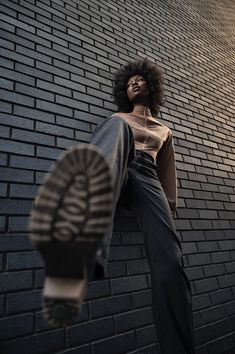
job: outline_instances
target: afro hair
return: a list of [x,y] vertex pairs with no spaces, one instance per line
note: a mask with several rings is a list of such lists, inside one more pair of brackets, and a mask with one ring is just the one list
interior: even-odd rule
[[114,101],[117,106],[119,111],[128,113],[132,112],[133,108],[133,104],[129,100],[127,94],[127,83],[130,77],[134,75],[140,75],[144,77],[147,83],[149,90],[149,107],[152,115],[156,117],[160,110],[160,108],[164,103],[163,97],[164,93],[164,86],[163,88],[164,78],[162,72],[158,65],[153,63],[146,58],[145,59],[129,62],[123,67],[114,73],[113,88],[113,93]]

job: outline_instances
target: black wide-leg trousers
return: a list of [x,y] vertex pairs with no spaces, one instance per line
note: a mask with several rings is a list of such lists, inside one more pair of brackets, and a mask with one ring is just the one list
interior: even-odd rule
[[[140,150],[135,150],[134,137],[131,129],[127,122],[120,116],[114,115],[98,124],[91,138],[90,143],[98,147],[109,164],[112,175],[115,194],[113,217],[117,206],[122,205],[133,212],[144,236],[146,251],[151,274],[152,302],[153,316],[159,338],[159,343],[161,354],[193,354],[193,323],[191,290],[190,283],[183,269],[183,263],[181,247],[175,228],[174,223],[168,203],[157,174],[157,166],[154,162],[152,156]],[[92,280],[104,279],[107,274],[107,261],[109,253],[109,248],[112,235],[113,220],[101,247],[97,253],[96,266]]]

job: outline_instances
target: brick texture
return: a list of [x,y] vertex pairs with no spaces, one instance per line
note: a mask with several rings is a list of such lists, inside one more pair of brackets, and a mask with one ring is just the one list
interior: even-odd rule
[[128,60],[145,57],[158,62],[165,75],[165,103],[158,117],[173,130],[176,151],[178,178],[178,210],[175,222],[182,245],[185,270],[191,282],[193,295],[195,346],[196,354],[235,354],[235,174],[234,61],[235,5],[233,0],[165,0],[9,0],[0,2],[0,175],[1,181],[0,252],[0,351],[5,354],[45,353],[122,354],[159,353],[158,336],[152,319],[150,274],[144,246],[144,238],[132,214],[123,209],[118,210],[115,216],[114,231],[110,249],[107,280],[90,282],[82,311],[74,325],[66,329],[50,328],[42,317],[41,306],[41,293],[44,276],[43,261],[27,238],[28,218],[33,199],[44,175],[60,152],[80,141],[88,142],[97,124],[117,110],[111,98],[112,73]]

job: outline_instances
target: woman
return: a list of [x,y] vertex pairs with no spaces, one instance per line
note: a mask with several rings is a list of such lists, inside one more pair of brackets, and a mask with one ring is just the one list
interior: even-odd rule
[[151,276],[153,315],[159,337],[159,343],[162,354],[193,354],[193,326],[190,283],[183,269],[183,262],[180,242],[177,236],[173,220],[176,210],[177,188],[174,148],[171,130],[156,119],[163,101],[163,76],[157,65],[146,59],[128,63],[115,74],[113,92],[119,111],[97,125],[89,144],[79,144],[63,154],[45,180],[39,191],[36,203],[32,211],[30,228],[31,238],[44,258],[46,269],[46,278],[43,294],[46,319],[53,324],[66,325],[74,319],[85,297],[88,281],[102,279],[107,276],[107,262],[112,234],[113,218],[116,209],[120,204],[132,210],[144,235],[146,250]]

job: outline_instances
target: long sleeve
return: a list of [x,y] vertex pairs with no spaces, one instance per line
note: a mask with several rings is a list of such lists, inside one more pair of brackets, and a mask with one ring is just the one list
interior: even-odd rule
[[169,129],[168,137],[164,142],[157,155],[156,163],[158,166],[158,177],[160,181],[167,198],[171,211],[173,218],[176,212],[177,206],[177,176],[175,158],[175,153],[172,133]]

